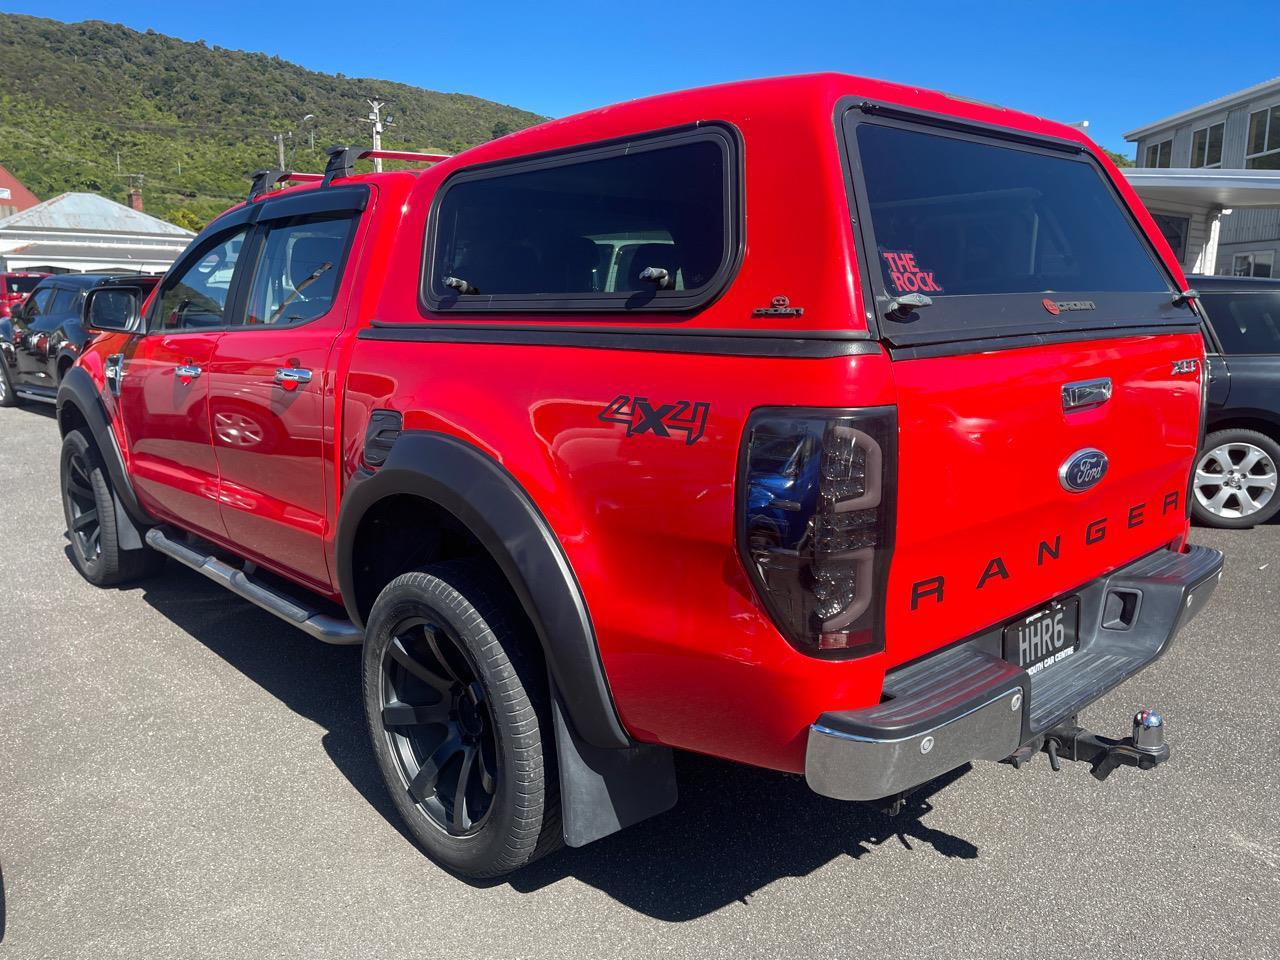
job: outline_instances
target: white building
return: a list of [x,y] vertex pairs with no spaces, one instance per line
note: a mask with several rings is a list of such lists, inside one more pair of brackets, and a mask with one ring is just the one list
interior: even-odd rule
[[1280,77],[1151,123],[1125,134],[1125,139],[1135,144],[1137,167],[1123,171],[1154,217],[1187,272],[1231,274],[1243,276],[1280,276]]
[[193,232],[93,193],[65,193],[30,208],[0,219],[0,271],[163,273],[194,237]]

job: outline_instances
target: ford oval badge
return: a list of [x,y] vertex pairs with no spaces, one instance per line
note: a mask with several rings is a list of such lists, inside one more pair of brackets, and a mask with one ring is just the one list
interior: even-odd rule
[[1108,467],[1108,457],[1098,449],[1088,448],[1073,453],[1059,468],[1059,479],[1065,489],[1072,492],[1082,492],[1094,486],[1103,479]]

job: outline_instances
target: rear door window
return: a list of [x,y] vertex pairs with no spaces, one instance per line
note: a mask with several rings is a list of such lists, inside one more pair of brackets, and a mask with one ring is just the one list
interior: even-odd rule
[[424,298],[433,309],[686,309],[706,301],[722,286],[735,255],[737,232],[736,139],[726,130],[713,126],[688,133],[669,135],[462,172],[446,184],[432,221],[434,240],[424,283]]
[[301,217],[270,222],[265,228],[265,234],[249,291],[247,312],[245,318],[234,317],[233,324],[280,327],[302,324],[323,316],[331,309],[340,284],[344,263],[356,221],[348,216]]
[[67,288],[58,288],[48,309],[49,313],[61,316],[74,312],[79,301],[80,291]]
[[1269,354],[1280,354],[1280,291],[1260,293],[1228,293],[1204,294],[1201,301],[1226,355]]
[[[864,232],[884,335],[896,342],[925,342],[1061,329],[1193,319],[1185,309],[1179,315],[1168,307],[1172,287],[1134,221],[1096,163],[1072,147],[1041,146],[908,124],[865,120],[848,124],[851,156],[856,158],[858,206],[870,213]],[[888,313],[892,299],[914,292],[929,297],[933,305],[894,316]]]

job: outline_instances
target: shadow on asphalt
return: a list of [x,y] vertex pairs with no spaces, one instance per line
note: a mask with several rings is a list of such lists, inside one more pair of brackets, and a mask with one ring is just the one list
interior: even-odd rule
[[46,419],[52,420],[56,419],[56,408],[54,404],[37,401],[25,400],[20,399],[19,403],[20,409],[24,412],[40,415]]
[[[694,919],[735,902],[746,902],[757,890],[784,876],[803,876],[844,855],[857,859],[883,843],[895,842],[910,850],[923,845],[944,856],[972,859],[979,855],[974,843],[927,826],[921,819],[932,809],[928,798],[969,770],[965,767],[929,784],[910,798],[904,812],[893,818],[865,806],[824,799],[809,790],[802,778],[687,754],[677,754],[680,800],[674,810],[580,849],[566,849],[500,882],[527,893],[569,877],[588,883],[638,912],[670,922]],[[286,705],[326,730],[321,743],[336,767],[388,822],[412,843],[384,787],[370,749],[359,694],[360,648],[326,646],[291,628],[190,571],[170,563],[163,574],[141,585],[147,603]]]
[[3,943],[6,930],[6,899],[5,895],[3,869],[0,869],[0,943]]
[[[967,840],[927,826],[921,819],[933,809],[928,798],[968,771],[967,766],[931,783],[908,799],[904,812],[893,818],[866,806],[829,800],[810,792],[802,778],[681,753],[677,757],[680,799],[674,810],[578,850],[567,849],[514,875],[506,881],[516,890],[532,891],[570,876],[599,889],[636,911],[667,922],[690,921],[735,902],[746,903],[754,893],[782,877],[802,877],[841,857],[860,858],[885,842],[895,842],[910,850],[923,845],[946,857],[976,859],[979,849]],[[844,894],[832,890],[832,902],[837,908]]]

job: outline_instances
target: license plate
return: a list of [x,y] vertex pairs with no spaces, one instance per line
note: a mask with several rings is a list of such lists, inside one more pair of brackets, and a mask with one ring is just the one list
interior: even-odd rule
[[1079,599],[1072,597],[1052,604],[1006,627],[1003,634],[1004,659],[1020,666],[1033,675],[1048,666],[1067,658],[1075,652],[1078,640]]

